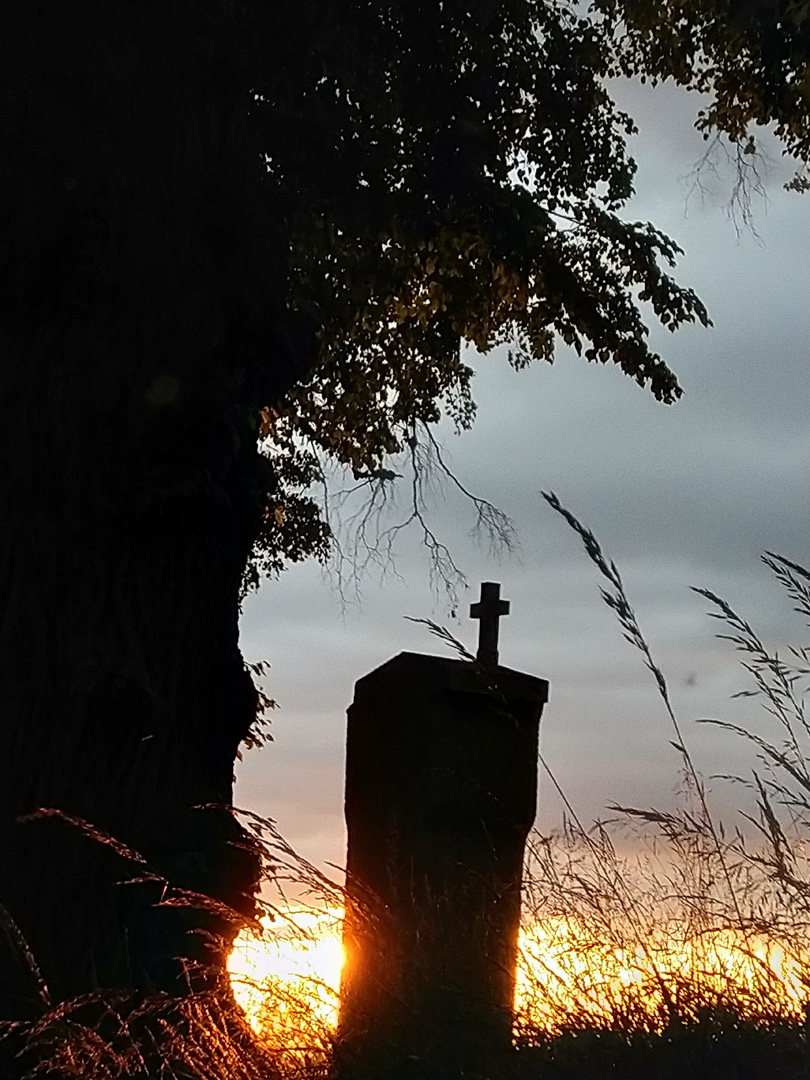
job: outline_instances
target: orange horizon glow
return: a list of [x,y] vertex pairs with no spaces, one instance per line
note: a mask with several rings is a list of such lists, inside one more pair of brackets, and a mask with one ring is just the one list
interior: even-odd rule
[[[810,1004],[810,988],[806,982],[810,956],[796,956],[782,943],[730,930],[715,930],[689,936],[681,923],[662,927],[645,942],[619,944],[594,940],[594,935],[574,919],[556,917],[524,924],[521,931],[515,997],[516,1027],[554,1034],[576,1021],[585,1026],[606,1027],[632,1019],[633,1025],[660,1031],[670,1003],[689,1006],[690,1002],[735,1009],[741,1017],[756,1021],[776,1017],[799,1022]],[[341,937],[342,911],[337,908],[316,909],[292,908],[262,919],[262,936],[246,932],[239,935],[228,964],[234,995],[257,1034],[289,1049],[322,1048],[337,1025],[342,952]]]

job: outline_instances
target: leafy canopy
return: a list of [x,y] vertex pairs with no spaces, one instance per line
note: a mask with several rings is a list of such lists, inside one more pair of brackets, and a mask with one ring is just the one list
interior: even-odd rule
[[463,342],[483,352],[504,344],[515,367],[552,358],[558,338],[592,361],[614,363],[663,402],[675,401],[682,391],[666,363],[648,345],[642,302],[672,331],[685,322],[710,323],[702,302],[668,274],[680,249],[649,223],[624,221],[620,213],[633,191],[634,164],[625,147],[634,122],[611,101],[608,78],[619,74],[668,79],[713,95],[697,125],[747,147],[749,124],[774,122],[787,148],[806,163],[808,151],[807,3],[727,0],[597,0],[587,14],[560,0],[335,0],[327,5],[277,0],[256,25],[252,121],[267,166],[266,195],[287,247],[287,307],[318,327],[318,362],[282,401],[264,403],[260,433],[268,460],[268,507],[252,575],[325,548],[329,532],[303,490],[319,476],[319,459],[337,460],[360,477],[383,476],[385,458],[413,445],[421,429],[446,413],[463,429],[472,423],[471,370],[461,359]]

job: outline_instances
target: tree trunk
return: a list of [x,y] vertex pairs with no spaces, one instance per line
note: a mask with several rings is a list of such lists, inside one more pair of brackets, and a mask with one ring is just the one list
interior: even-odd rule
[[227,923],[190,908],[155,905],[169,895],[159,881],[123,884],[146,869],[61,817],[24,818],[42,807],[80,818],[141,854],[170,885],[207,894],[242,912],[251,912],[257,865],[228,809],[194,809],[203,805],[231,806],[234,755],[255,713],[255,693],[238,649],[238,589],[262,505],[256,478],[255,410],[293,382],[297,369],[271,311],[281,274],[258,193],[262,169],[246,123],[249,96],[226,52],[236,33],[227,4],[76,0],[68,5],[28,0],[7,6],[0,18],[3,94],[0,404],[0,904],[0,1019],[34,1015],[42,1007],[12,924],[24,935],[54,1001],[104,986],[178,992],[184,986],[183,958],[221,965],[223,955],[192,929],[227,930]]

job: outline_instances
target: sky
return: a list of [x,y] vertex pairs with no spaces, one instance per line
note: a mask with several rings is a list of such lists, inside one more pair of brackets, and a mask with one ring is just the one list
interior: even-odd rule
[[[641,128],[629,147],[639,166],[635,197],[623,213],[631,220],[650,220],[686,251],[673,274],[681,284],[694,288],[709,309],[714,328],[686,327],[672,335],[651,323],[653,343],[679,377],[685,396],[665,407],[612,366],[591,365],[560,346],[555,363],[515,373],[500,352],[465,357],[477,370],[472,389],[480,410],[473,431],[458,435],[444,426],[437,433],[456,477],[473,493],[494,503],[514,524],[518,548],[498,554],[471,534],[475,513],[451,484],[429,497],[429,524],[450,550],[469,583],[453,619],[447,595],[431,583],[429,558],[415,533],[400,537],[393,565],[369,569],[356,589],[338,587],[335,571],[309,564],[289,569],[246,600],[241,621],[241,648],[247,660],[271,664],[265,687],[279,705],[272,718],[273,743],[247,752],[237,768],[236,805],[270,817],[297,851],[315,865],[344,864],[343,781],[346,712],[357,680],[402,650],[452,655],[424,626],[405,617],[434,619],[474,651],[478,626],[466,616],[483,580],[499,581],[512,610],[501,622],[500,663],[550,680],[550,697],[541,722],[541,754],[584,824],[604,815],[610,803],[665,808],[675,799],[680,759],[669,743],[675,736],[651,677],[599,597],[600,580],[575,534],[539,495],[549,489],[594,532],[620,570],[643,631],[667,679],[683,735],[710,787],[713,804],[728,823],[739,821],[740,792],[712,775],[748,771],[752,758],[739,738],[694,722],[706,716],[741,722],[764,734],[775,734],[759,704],[730,696],[748,685],[732,646],[714,637],[719,628],[690,586],[704,586],[728,600],[774,649],[803,643],[801,621],[758,557],[768,549],[807,565],[810,552],[810,201],[781,187],[793,172],[772,141],[761,196],[752,201],[754,232],[726,213],[734,172],[703,173],[705,191],[696,190],[690,173],[707,146],[691,126],[700,101],[678,90],[617,84],[615,94]],[[541,774],[536,825],[545,833],[560,826],[561,799]]]

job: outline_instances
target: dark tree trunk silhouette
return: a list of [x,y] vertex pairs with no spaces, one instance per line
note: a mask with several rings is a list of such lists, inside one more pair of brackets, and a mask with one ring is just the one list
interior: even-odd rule
[[226,57],[240,29],[226,5],[78,0],[68,6],[27,0],[0,15],[2,131],[0,389],[0,904],[0,1018],[30,1015],[39,1007],[11,922],[28,942],[55,1001],[98,987],[181,990],[182,958],[221,962],[194,928],[225,929],[227,925],[192,909],[154,905],[167,896],[160,882],[121,883],[145,870],[59,817],[20,820],[42,807],[80,818],[139,852],[173,886],[205,893],[242,912],[251,911],[256,867],[228,810],[193,809],[204,804],[231,805],[233,758],[255,712],[255,694],[238,649],[238,591],[261,508],[254,414],[293,382],[301,367],[275,307],[282,270],[258,189],[262,168],[248,126],[249,85]]

